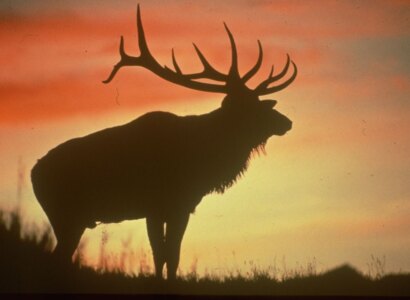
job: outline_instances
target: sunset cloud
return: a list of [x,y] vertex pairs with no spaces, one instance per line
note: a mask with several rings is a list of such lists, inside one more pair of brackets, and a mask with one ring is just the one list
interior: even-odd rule
[[259,1],[260,5],[267,11],[279,16],[284,15],[289,17],[292,22],[288,33],[292,33],[299,36],[336,39],[341,38],[354,38],[390,36],[403,36],[409,33],[409,20],[407,17],[410,10],[410,4],[406,1],[390,1],[387,5],[386,1],[381,0],[353,1],[322,0],[316,1],[292,1],[279,0],[275,1]]
[[[135,21],[135,7],[123,4],[118,7],[111,1],[100,5],[91,1],[77,6],[54,2],[55,9],[24,9],[23,3],[10,13],[6,8],[2,10],[0,21],[0,40],[5,47],[0,48],[0,88],[3,93],[1,122],[36,119],[47,109],[43,116],[67,116],[81,112],[103,111],[109,108],[105,85],[99,84],[119,58],[118,50],[119,36],[124,34],[127,53],[138,55]],[[410,75],[397,71],[405,53],[399,53],[393,58],[382,53],[383,45],[376,46],[375,51],[359,59],[360,47],[356,42],[351,42],[353,49],[340,48],[341,40],[355,36],[359,37],[402,35],[405,21],[400,11],[407,8],[404,2],[398,1],[387,7],[377,0],[369,6],[352,2],[315,2],[314,9],[309,1],[256,1],[252,7],[253,13],[258,12],[264,22],[249,22],[249,17],[238,18],[244,13],[243,8],[250,6],[248,1],[237,1],[237,6],[230,15],[232,29],[237,40],[240,60],[240,68],[243,73],[255,63],[257,53],[256,38],[260,39],[264,47],[264,64],[257,76],[249,83],[252,87],[265,78],[272,62],[276,65],[278,71],[283,65],[286,53],[290,53],[300,70],[296,85],[292,88],[295,94],[302,92],[305,87],[338,101],[339,95],[346,95],[342,101],[350,101],[353,95],[361,97],[375,97],[385,85],[405,92]],[[192,14],[202,12],[202,18],[180,18],[177,2],[165,4],[155,1],[151,4],[142,4],[144,25],[151,50],[162,64],[171,65],[171,48],[175,49],[177,59],[185,72],[199,71],[202,67],[190,42],[195,42],[212,63],[219,69],[226,72],[230,58],[229,42],[222,26],[222,13],[211,10],[216,4],[212,2],[203,6],[190,5],[186,2],[181,2]],[[191,92],[157,80],[145,71],[124,69],[118,75],[115,85],[121,84],[121,95],[126,91],[134,95],[174,101],[178,98],[201,97],[200,93]],[[221,19],[205,26],[203,21],[208,15]],[[160,17],[163,9],[170,10],[166,18]],[[145,99],[139,99],[134,105],[143,105]],[[89,9],[95,9],[95,14],[86,14]],[[351,79],[353,70],[355,79],[353,87]],[[281,42],[277,37],[288,36]],[[57,104],[55,98],[65,99]],[[378,57],[376,66],[372,57]],[[342,23],[348,16],[350,21]],[[138,87],[141,78],[144,83]],[[324,16],[318,20],[317,14]],[[272,17],[267,16],[272,11]]]

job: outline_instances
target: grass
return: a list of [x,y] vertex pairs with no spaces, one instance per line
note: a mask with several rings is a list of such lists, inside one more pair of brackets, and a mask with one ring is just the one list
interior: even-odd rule
[[141,269],[140,273],[134,276],[125,275],[118,270],[99,272],[89,268],[80,267],[79,262],[68,269],[55,264],[52,256],[49,251],[51,238],[50,232],[40,237],[26,237],[22,240],[20,217],[15,212],[6,218],[4,214],[0,216],[2,220],[9,219],[0,225],[0,292],[17,293],[77,293],[132,294],[167,294],[190,295],[369,295],[392,296],[410,296],[410,274],[385,274],[385,258],[381,259],[372,256],[372,260],[369,264],[369,274],[363,275],[349,265],[345,265],[330,271],[318,274],[316,270],[316,260],[292,270],[287,268],[285,262],[280,269],[276,265],[266,268],[261,268],[252,262],[248,262],[251,266],[250,272],[244,274],[239,270],[230,271],[223,277],[208,273],[201,277],[197,273],[194,263],[190,271],[183,275],[175,282],[157,281],[152,274]]

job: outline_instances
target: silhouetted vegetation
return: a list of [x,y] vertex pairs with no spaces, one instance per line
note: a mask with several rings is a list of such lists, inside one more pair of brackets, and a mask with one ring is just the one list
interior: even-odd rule
[[[64,293],[105,293],[128,294],[159,294],[204,295],[365,295],[410,296],[410,274],[383,275],[374,272],[375,278],[363,275],[350,266],[346,265],[322,274],[316,274],[314,268],[303,273],[297,271],[293,272],[289,271],[286,276],[282,276],[283,280],[275,279],[271,273],[255,268],[250,274],[244,275],[238,272],[222,278],[211,275],[200,277],[194,272],[185,275],[174,282],[161,281],[156,279],[154,275],[140,274],[133,277],[118,273],[98,273],[91,269],[74,265],[70,268],[64,268],[55,263],[52,255],[44,249],[49,249],[50,237],[47,233],[39,240],[34,238],[21,239],[21,224],[17,214],[12,214],[7,225],[3,222],[0,226],[0,264],[1,268],[0,283],[0,292],[27,293],[47,293],[51,292]],[[374,258],[372,263],[378,265],[378,259]],[[376,269],[380,271],[382,263]]]

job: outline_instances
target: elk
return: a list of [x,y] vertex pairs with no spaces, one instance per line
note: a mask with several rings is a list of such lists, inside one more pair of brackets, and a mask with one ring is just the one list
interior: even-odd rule
[[[293,82],[297,74],[297,67],[289,57],[282,71],[275,75],[272,68],[268,77],[253,89],[247,87],[245,83],[256,74],[262,64],[263,52],[260,41],[258,41],[259,52],[257,61],[251,69],[242,76],[238,72],[238,55],[233,35],[224,23],[231,47],[231,67],[226,75],[213,67],[194,43],[194,47],[204,69],[196,73],[183,73],[172,50],[173,69],[159,64],[149,50],[142,24],[139,5],[137,11],[137,30],[140,55],[136,57],[125,53],[123,36],[120,40],[120,60],[114,67],[105,83],[109,83],[121,68],[127,66],[137,66],[145,68],[162,78],[175,84],[201,91],[225,94],[221,106],[215,110],[202,115],[178,116],[168,112],[150,112],[124,125],[102,130],[83,137],[71,139],[50,150],[32,169],[32,182],[35,195],[49,219],[58,242],[53,255],[70,264],[71,258],[85,228],[94,228],[98,222],[109,223],[146,218],[147,231],[153,254],[156,276],[161,278],[166,263],[167,279],[175,279],[180,257],[181,242],[191,214],[204,196],[212,192],[223,193],[225,189],[233,185],[246,170],[253,152],[261,150],[272,135],[283,135],[292,128],[292,121],[274,109],[276,100],[260,100],[259,97],[282,90]],[[294,73],[284,80],[291,64]]]

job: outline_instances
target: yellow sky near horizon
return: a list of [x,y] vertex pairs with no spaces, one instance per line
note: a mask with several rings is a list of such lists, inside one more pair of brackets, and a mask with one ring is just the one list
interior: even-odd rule
[[[286,136],[270,138],[264,155],[253,159],[245,176],[223,195],[210,195],[204,198],[192,217],[183,241],[181,269],[188,270],[197,258],[200,272],[235,266],[246,268],[244,261],[256,260],[263,268],[285,256],[290,266],[316,259],[320,268],[327,268],[347,262],[366,270],[371,255],[386,256],[386,269],[392,271],[410,271],[410,225],[410,158],[409,122],[410,62],[410,2],[404,1],[210,1],[198,3],[189,1],[140,1],[144,26],[151,50],[161,63],[171,65],[171,51],[173,47],[183,70],[195,71],[201,65],[192,47],[194,41],[209,60],[222,70],[226,70],[229,60],[229,44],[222,22],[226,21],[234,35],[238,46],[240,66],[242,73],[253,64],[257,56],[257,39],[261,40],[265,55],[262,70],[252,82],[253,86],[266,77],[272,62],[280,69],[288,52],[298,66],[299,74],[295,82],[282,92],[266,97],[278,100],[277,109],[293,121],[294,126]],[[141,69],[123,69],[109,86],[101,83],[118,59],[119,36],[124,34],[127,53],[137,54],[134,1],[89,1],[7,1],[0,3],[0,93],[0,207],[6,210],[14,207],[17,197],[19,167],[25,170],[21,198],[27,220],[48,223],[32,194],[29,173],[36,160],[61,142],[108,127],[125,123],[149,111],[162,110],[182,115],[205,113],[218,107],[222,97],[174,86]],[[105,228],[110,233],[111,249],[119,249],[131,232],[133,249],[149,251],[144,222],[138,221]],[[83,236],[88,242],[88,263],[97,263],[102,227]]]

